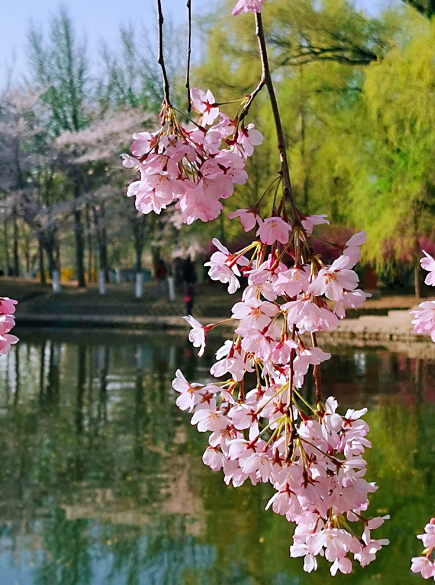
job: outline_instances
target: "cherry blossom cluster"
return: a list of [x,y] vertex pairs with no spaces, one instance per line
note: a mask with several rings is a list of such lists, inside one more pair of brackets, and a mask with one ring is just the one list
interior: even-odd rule
[[[419,305],[419,309],[410,312],[414,317],[413,322],[416,333],[430,336],[433,342],[435,342],[435,301],[425,301]],[[425,279],[424,283],[431,286],[435,286],[435,259],[424,251],[423,251],[426,257],[420,260],[421,265],[428,273]]]
[[[317,346],[316,332],[333,330],[345,315],[346,308],[360,306],[368,295],[358,288],[358,276],[352,269],[360,257],[360,246],[367,240],[364,232],[357,233],[341,247],[341,255],[328,267],[308,244],[315,224],[327,223],[326,216],[301,216],[295,225],[277,214],[262,220],[257,210],[240,210],[232,215],[239,218],[246,230],[257,228],[258,239],[238,253],[230,253],[217,239],[213,242],[218,249],[207,264],[211,278],[227,284],[230,294],[239,290],[242,276],[248,280],[240,299],[232,308],[232,318],[237,321],[233,337],[216,353],[217,361],[210,370],[213,377],[226,379],[205,385],[190,384],[178,370],[172,387],[180,394],[176,405],[193,413],[192,422],[200,432],[212,432],[202,460],[214,470],[223,470],[225,482],[236,487],[248,479],[253,483],[270,482],[277,491],[266,506],[297,525],[289,555],[304,558],[304,569],[309,572],[317,568],[316,556],[321,555],[331,562],[331,575],[352,571],[352,558],[364,566],[374,559],[377,551],[389,542],[372,538],[370,531],[382,525],[385,518],[366,519],[363,515],[368,506],[368,494],[377,490],[376,486],[365,479],[366,463],[362,453],[372,444],[367,440],[368,426],[361,418],[367,410],[348,410],[343,417],[336,412],[338,402],[332,397],[322,403],[318,366],[331,356]],[[217,325],[203,326],[189,315],[186,319],[192,328],[189,338],[202,356],[205,349],[207,332]],[[311,406],[303,396],[304,381],[311,369],[316,383],[316,402]]]
[[234,185],[242,185],[246,183],[248,176],[245,169],[247,157],[253,154],[254,146],[260,144],[263,137],[253,124],[245,125],[241,120],[242,116],[231,119],[220,111],[211,92],[198,89],[191,89],[191,101],[193,110],[200,114],[198,122],[192,124],[189,130],[179,123],[174,109],[164,101],[161,113],[161,129],[155,133],[141,132],[133,135],[134,141],[131,148],[132,156],[123,153],[123,163],[125,167],[133,169],[140,172],[140,180],[134,182],[128,187],[127,196],[135,196],[135,207],[142,213],[147,214],[153,211],[158,214],[174,201],[181,214],[183,222],[189,224],[198,219],[205,222],[215,219],[222,210],[221,200],[233,195]]
[[[425,534],[416,536],[421,539],[425,548],[421,557],[412,558],[411,571],[415,573],[421,573],[423,578],[428,579],[433,577],[435,581],[435,562],[434,558],[435,546],[435,518],[432,518],[429,523],[425,526]],[[410,312],[414,317],[413,322],[416,333],[430,336],[433,342],[435,342],[435,301],[425,301],[419,305],[419,309]],[[422,268],[428,272],[424,282],[430,286],[435,286],[435,259],[425,251],[423,251],[426,256],[420,260]]]
[[[217,239],[212,240],[217,249],[206,264],[211,279],[226,284],[230,294],[243,290],[232,309],[233,334],[218,351],[210,372],[215,381],[205,384],[189,383],[178,369],[172,386],[179,395],[176,402],[181,410],[190,412],[199,432],[210,432],[202,461],[216,471],[223,470],[225,483],[238,487],[246,481],[271,483],[276,492],[266,506],[296,525],[289,556],[304,557],[304,569],[309,572],[317,568],[317,556],[324,556],[331,564],[331,574],[351,572],[353,560],[367,566],[388,541],[372,538],[371,532],[382,525],[387,517],[369,518],[365,514],[369,504],[368,496],[378,488],[366,479],[365,449],[370,447],[364,409],[339,414],[337,401],[331,396],[324,402],[322,397],[320,365],[332,356],[318,346],[317,332],[334,330],[349,309],[360,307],[368,296],[358,287],[359,279],[354,269],[366,239],[365,231],[355,234],[343,245],[330,242],[339,257],[331,264],[326,265],[312,244],[315,226],[329,223],[325,215],[303,215],[297,208],[292,192],[285,143],[268,62],[261,16],[255,16],[263,74],[254,92],[242,99],[233,120],[224,114],[210,91],[191,90],[191,106],[200,118],[187,127],[181,126],[170,103],[164,67],[162,63],[165,97],[161,112],[161,129],[154,133],[143,132],[133,135],[132,156],[123,154],[124,166],[140,171],[140,179],[129,186],[127,194],[135,197],[138,211],[159,213],[173,203],[187,225],[198,219],[205,222],[215,219],[222,210],[222,201],[231,196],[235,186],[247,183],[246,160],[263,138],[252,124],[245,123],[251,103],[263,86],[267,87],[274,115],[281,170],[252,208],[235,210],[229,219],[239,218],[244,230],[255,234],[247,247],[232,253]],[[184,318],[191,326],[189,338],[201,357],[205,352],[207,333],[219,324],[202,325],[190,315]],[[261,12],[264,0],[239,0],[232,13]],[[305,398],[304,381],[313,376],[317,397],[312,404]],[[266,196],[274,184],[274,198]]]
[[421,556],[412,558],[411,572],[420,573],[423,578],[426,579],[433,578],[435,581],[435,564],[434,560],[435,554],[435,518],[432,518],[429,523],[425,527],[425,533],[417,536],[418,539],[422,540],[423,544],[425,548]]
[[6,297],[0,297],[0,355],[3,355],[9,352],[12,344],[16,344],[18,342],[18,338],[14,335],[9,333],[16,323],[13,315],[17,301]]

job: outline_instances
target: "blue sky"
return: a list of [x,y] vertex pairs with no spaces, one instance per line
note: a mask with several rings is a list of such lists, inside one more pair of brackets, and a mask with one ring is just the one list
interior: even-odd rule
[[[134,23],[145,24],[150,31],[154,33],[155,21],[155,0],[137,0],[130,2],[123,0],[54,0],[20,0],[10,1],[2,3],[0,25],[0,79],[5,75],[6,63],[11,63],[13,54],[15,53],[17,72],[24,73],[26,65],[25,45],[26,41],[26,34],[31,20],[45,30],[51,14],[56,13],[60,5],[66,6],[79,33],[85,32],[91,58],[97,54],[99,38],[103,38],[109,43],[117,37],[120,24]],[[182,23],[186,16],[186,5],[184,0],[162,0],[164,13],[172,18],[173,22],[177,24]],[[195,6],[195,0],[191,3]]]
[[[78,32],[86,35],[91,59],[97,56],[99,39],[103,38],[109,44],[116,39],[120,24],[126,24],[130,22],[140,24],[145,23],[148,29],[153,33],[155,28],[155,0],[137,0],[133,1],[119,0],[45,0],[3,0],[1,9],[0,30],[0,79],[4,79],[6,70],[6,64],[12,62],[12,55],[15,54],[15,73],[19,75],[25,73],[26,65],[25,47],[27,30],[31,21],[47,30],[47,24],[51,14],[55,13],[61,4],[67,7]],[[185,0],[162,0],[164,13],[170,16],[175,24],[180,24],[184,22],[186,17],[186,7]],[[382,0],[356,0],[357,6],[366,8],[371,12],[376,12]],[[211,4],[214,0],[192,0],[194,13]]]

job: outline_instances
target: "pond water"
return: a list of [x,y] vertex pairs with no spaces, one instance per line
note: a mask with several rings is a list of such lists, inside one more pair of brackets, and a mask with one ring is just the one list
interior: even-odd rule
[[263,509],[271,493],[269,486],[226,487],[221,475],[202,465],[201,457],[206,438],[189,425],[189,417],[177,409],[171,383],[175,368],[181,367],[189,380],[205,379],[214,355],[210,349],[200,361],[184,338],[155,334],[126,336],[114,333],[21,331],[21,343],[0,360],[0,585],[282,585],[348,583],[359,585],[375,582],[390,585],[422,582],[409,572],[410,558],[422,550],[415,536],[435,511],[434,475],[435,461],[435,365],[431,359],[416,359],[381,348],[335,348],[335,356],[323,369],[323,386],[340,400],[343,407],[369,405],[370,438],[375,446],[368,454],[368,477],[381,487],[372,498],[372,513],[391,514],[393,519],[376,532],[392,542],[370,566],[351,575],[331,578],[325,562],[316,573],[304,574],[301,560],[287,557],[293,528],[283,518]]

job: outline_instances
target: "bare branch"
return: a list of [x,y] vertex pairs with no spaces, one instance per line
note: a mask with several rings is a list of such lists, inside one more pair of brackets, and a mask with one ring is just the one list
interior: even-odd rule
[[169,83],[168,79],[164,60],[163,47],[163,27],[164,21],[161,3],[161,0],[157,0],[158,18],[158,57],[157,61],[161,68],[162,72],[163,84],[164,98],[165,102],[169,105],[170,104],[169,93]]
[[190,88],[190,76],[191,54],[191,49],[192,27],[192,19],[191,4],[191,0],[187,0],[188,22],[188,38],[187,59],[186,82],[185,86],[187,91],[187,112],[190,113],[191,111]]
[[293,219],[296,223],[300,223],[300,215],[296,206],[291,184],[286,148],[286,143],[273,83],[271,75],[263,26],[262,22],[261,13],[255,13],[256,31],[259,46],[262,69],[262,79],[267,88],[272,109],[277,137],[277,144],[280,156],[284,200],[289,201],[292,209]]

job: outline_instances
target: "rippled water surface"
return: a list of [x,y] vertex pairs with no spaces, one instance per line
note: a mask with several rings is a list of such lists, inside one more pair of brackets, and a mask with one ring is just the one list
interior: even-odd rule
[[175,369],[180,366],[188,379],[205,379],[214,355],[210,348],[202,361],[198,360],[184,339],[174,336],[79,332],[49,333],[22,331],[21,342],[0,364],[0,585],[284,585],[338,583],[361,584],[378,583],[391,585],[423,582],[409,572],[409,557],[422,552],[415,535],[435,511],[435,362],[423,351],[411,346],[395,353],[382,348],[335,348],[333,359],[323,368],[323,386],[346,407],[371,406],[366,419],[371,425],[368,479],[376,480],[381,489],[372,497],[372,512],[391,514],[392,520],[376,533],[392,541],[372,565],[349,576],[330,577],[327,565],[321,563],[317,573],[303,574],[301,559],[288,559],[292,528],[283,518],[263,509],[271,493],[267,486],[232,488],[224,485],[221,474],[212,472],[201,463],[206,438],[189,425],[189,416],[178,412],[170,383]]

